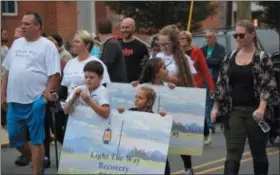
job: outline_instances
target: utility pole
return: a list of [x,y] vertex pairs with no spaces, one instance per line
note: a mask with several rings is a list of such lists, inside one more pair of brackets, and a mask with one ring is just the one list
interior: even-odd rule
[[192,0],[190,5],[189,14],[187,27],[187,31],[189,31],[190,33],[191,23],[193,12],[194,1]]
[[226,9],[227,3],[227,1],[221,1],[217,2],[219,3],[219,11],[218,9],[219,13],[219,21],[220,25],[219,28],[227,28],[226,21],[227,7]]
[[233,14],[232,16],[233,12],[233,2],[231,1],[225,1],[226,3],[226,28],[231,28],[232,26],[232,22]]
[[239,1],[235,2],[237,3],[237,21],[244,20],[244,19],[248,20],[252,20],[251,4],[251,2],[249,1]]
[[95,8],[95,1],[77,1],[78,15],[78,29],[81,30],[88,30],[91,34],[96,32],[96,28],[95,23],[96,23]]

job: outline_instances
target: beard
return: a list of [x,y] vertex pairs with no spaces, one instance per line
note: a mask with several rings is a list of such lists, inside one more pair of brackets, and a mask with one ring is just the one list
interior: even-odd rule
[[122,32],[122,36],[123,38],[128,39],[132,37],[133,33],[131,32]]

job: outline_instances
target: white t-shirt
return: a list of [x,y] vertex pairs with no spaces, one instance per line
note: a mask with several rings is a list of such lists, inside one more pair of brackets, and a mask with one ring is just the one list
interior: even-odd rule
[[103,81],[102,79],[101,84],[109,83],[111,82],[107,69],[106,65],[100,60],[97,58],[93,56],[91,56],[85,60],[81,62],[77,59],[79,58],[77,57],[68,61],[64,69],[64,73],[63,78],[61,85],[66,86],[68,90],[68,95],[71,94],[74,89],[78,86],[85,84],[84,81],[84,73],[83,69],[86,64],[87,63],[91,61],[96,61],[100,62],[103,66],[104,70],[103,77]]
[[9,48],[5,45],[2,46],[1,44],[1,65],[2,65],[5,58],[9,50]]
[[58,51],[54,44],[50,41],[44,37],[40,37],[37,41],[29,42],[23,37],[14,41],[3,63],[4,68],[9,71],[7,93],[7,102],[12,102],[24,104],[29,104],[35,101],[39,97],[40,97],[46,88],[48,77],[57,73],[61,73],[60,60]]
[[[169,74],[177,76],[179,72],[178,68],[174,59],[173,55],[166,55],[162,52],[161,52],[159,53],[158,53],[156,57],[160,58],[164,61]],[[194,63],[189,56],[185,55],[187,58],[189,62],[190,67],[192,74],[196,74],[197,73],[195,67],[193,65]]]
[[9,50],[9,49],[6,45],[2,45],[4,46],[1,46],[1,75],[3,72],[4,67],[3,69],[2,66],[2,65],[7,54]]
[[[101,85],[96,89],[90,93],[90,92],[86,85],[81,85],[75,88],[67,99],[66,102],[68,102],[72,99],[75,92],[79,87],[81,90],[89,95],[90,95],[91,99],[92,100],[97,103],[97,104],[101,106],[104,105],[110,105],[110,100],[108,92],[106,88],[102,85]],[[74,102],[73,106],[88,106],[88,104],[87,103],[83,101],[81,97],[80,97]]]

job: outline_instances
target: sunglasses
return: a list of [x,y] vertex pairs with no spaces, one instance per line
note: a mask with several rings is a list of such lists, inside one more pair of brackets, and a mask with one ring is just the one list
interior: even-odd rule
[[240,39],[244,39],[245,35],[246,34],[240,33],[237,33],[233,34],[233,36],[236,40],[239,36]]

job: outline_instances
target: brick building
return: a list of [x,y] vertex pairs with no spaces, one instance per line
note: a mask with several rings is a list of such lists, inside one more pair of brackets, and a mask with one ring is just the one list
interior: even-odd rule
[[[43,23],[43,31],[47,34],[51,34],[56,32],[60,34],[66,40],[71,40],[73,37],[78,27],[78,15],[77,2],[75,1],[15,1],[1,1],[2,8],[1,9],[1,24],[2,28],[8,29],[9,41],[9,45],[13,39],[14,31],[16,27],[20,26],[22,17],[25,12],[32,11],[36,12],[42,17]],[[108,10],[103,2],[97,1],[96,4],[96,19],[98,20],[103,18],[107,18],[108,14]]]
[[[9,46],[13,40],[14,30],[16,27],[20,26],[22,16],[25,12],[32,11],[37,12],[42,17],[43,23],[43,31],[47,34],[51,34],[56,32],[60,34],[64,39],[70,41],[75,33],[78,27],[78,20],[79,12],[78,3],[75,1],[1,1],[2,8],[1,11],[1,27],[8,30],[9,38]],[[113,14],[103,1],[95,1],[95,21],[106,18],[113,21],[114,30],[113,28],[114,33],[119,33],[119,28],[120,16]],[[215,15],[210,17],[202,22],[202,28],[216,28],[219,24],[219,20],[217,15]],[[138,35],[141,39],[145,40],[149,37],[142,35]]]

